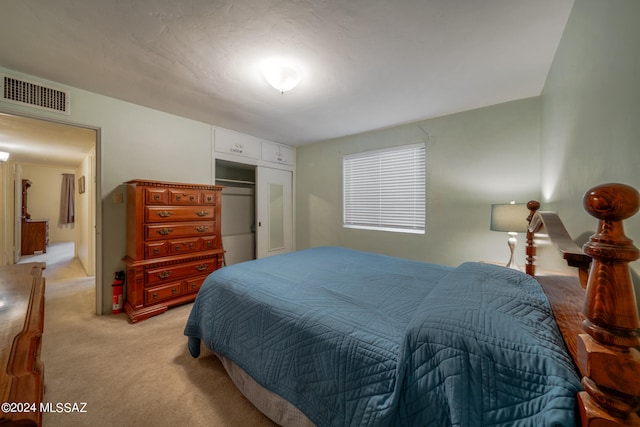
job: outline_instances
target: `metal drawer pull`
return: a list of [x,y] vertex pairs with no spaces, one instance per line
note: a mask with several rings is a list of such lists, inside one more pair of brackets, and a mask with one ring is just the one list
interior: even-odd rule
[[158,234],[163,235],[167,235],[173,232],[174,230],[171,228],[165,228],[163,229],[159,229],[157,232]]
[[199,271],[203,271],[207,269],[208,265],[209,264],[201,264],[195,267],[195,269]]
[[158,294],[157,293],[153,293],[153,297],[152,295],[153,299],[154,299],[158,298]]
[[197,211],[196,214],[197,216],[202,217],[207,216],[208,214],[208,212],[204,211]]
[[207,230],[208,228],[208,226],[200,226],[196,227],[196,229],[198,232],[203,232]]
[[171,276],[172,272],[170,271],[164,271],[157,274],[157,276],[161,279],[165,279]]
[[169,211],[161,211],[157,213],[157,215],[163,218],[165,218],[169,217],[173,215],[173,212]]
[[177,289],[176,288],[172,288],[172,294],[176,294],[177,293]]

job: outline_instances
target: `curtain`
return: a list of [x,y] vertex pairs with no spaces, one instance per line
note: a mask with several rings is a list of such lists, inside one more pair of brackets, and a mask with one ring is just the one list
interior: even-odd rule
[[75,184],[75,174],[63,174],[61,194],[60,224],[74,224],[74,206]]

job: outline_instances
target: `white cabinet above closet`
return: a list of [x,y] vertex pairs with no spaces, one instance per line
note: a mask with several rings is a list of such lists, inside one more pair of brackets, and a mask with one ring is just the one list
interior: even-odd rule
[[263,141],[262,144],[262,160],[280,164],[293,165],[295,162],[295,154],[294,150],[289,147],[279,144]]
[[231,161],[244,162],[255,165],[279,164],[290,170],[295,164],[295,149],[289,146],[276,143],[223,128],[213,127],[213,144],[216,157]]
[[221,128],[214,128],[214,148],[216,152],[235,155],[247,158],[260,159],[262,150],[261,145],[261,140],[252,136],[243,134],[225,129]]

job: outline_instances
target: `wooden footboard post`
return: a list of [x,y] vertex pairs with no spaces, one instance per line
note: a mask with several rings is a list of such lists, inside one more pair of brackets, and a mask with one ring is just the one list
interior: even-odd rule
[[640,405],[640,352],[636,349],[640,344],[638,311],[628,263],[639,258],[639,252],[630,239],[625,236],[622,221],[638,212],[640,205],[640,195],[634,188],[621,184],[605,184],[591,189],[584,196],[584,207],[593,216],[599,219],[598,230],[583,248],[586,254],[593,257],[587,285],[583,327],[586,333],[578,336],[578,363],[584,376],[581,383],[586,391],[579,393],[582,426],[605,426],[640,425],[640,419],[636,413]]
[[534,217],[536,213],[540,207],[540,202],[533,200],[527,203],[527,208],[531,211],[527,219],[529,226],[526,235],[526,274],[531,276],[535,276],[535,263],[536,248],[534,244],[534,237],[535,233],[540,227],[540,223],[537,224],[537,227],[531,227]]

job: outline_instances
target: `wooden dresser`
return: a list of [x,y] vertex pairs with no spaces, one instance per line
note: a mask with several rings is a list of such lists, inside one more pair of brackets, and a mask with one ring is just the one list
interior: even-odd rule
[[0,267],[0,366],[0,401],[3,405],[0,415],[0,426],[40,426],[42,420],[40,409],[44,391],[43,365],[40,359],[40,352],[44,321],[44,301],[45,281],[42,275],[45,263],[26,263]]
[[193,301],[203,281],[209,274],[222,266],[223,254],[220,229],[221,225],[221,191],[223,187],[217,186],[142,180],[127,181],[127,253],[123,260],[126,266],[126,300],[124,308],[131,322],[136,322],[166,311],[169,307]]
[[21,233],[21,248],[20,250],[22,255],[30,255],[39,252],[46,253],[46,247],[49,243],[48,238],[49,226],[47,220],[32,220],[27,208],[28,202],[28,190],[31,186],[31,181],[23,179],[22,182]]
[[21,255],[28,255],[38,253],[46,253],[46,248],[48,244],[48,236],[49,226],[47,220],[23,220],[21,226],[22,226],[21,237]]

